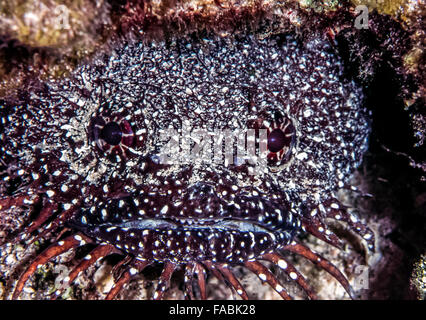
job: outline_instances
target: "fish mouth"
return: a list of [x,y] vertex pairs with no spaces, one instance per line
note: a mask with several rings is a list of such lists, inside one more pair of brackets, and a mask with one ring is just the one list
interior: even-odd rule
[[274,193],[274,197],[257,192],[252,195],[247,193],[221,194],[214,187],[204,184],[189,187],[184,194],[173,193],[177,196],[157,192],[151,196],[145,191],[142,196],[129,196],[124,198],[110,199],[99,206],[82,209],[81,214],[75,217],[73,228],[98,241],[111,244],[126,253],[144,259],[163,262],[169,260],[179,263],[209,260],[227,263],[227,262],[238,263],[289,244],[301,227],[299,210],[284,197]]
[[[300,229],[301,225],[296,210],[283,206],[277,205],[268,211],[258,212],[253,213],[244,208],[236,213],[234,205],[230,205],[214,217],[201,214],[197,210],[186,216],[181,217],[175,214],[165,215],[153,215],[144,217],[132,215],[131,219],[128,214],[122,214],[120,218],[103,221],[99,220],[87,221],[88,215],[84,215],[78,216],[73,220],[72,225],[82,232],[89,230],[98,230],[101,228],[106,228],[110,230],[114,228],[119,228],[125,231],[130,229],[139,230],[146,230],[161,231],[168,230],[179,231],[186,230],[202,231],[237,232],[246,233],[250,232],[255,233],[268,233],[277,234],[284,233],[288,234],[296,230]],[[243,215],[245,210],[248,215]]]
[[256,221],[244,220],[232,218],[216,219],[200,218],[196,219],[192,218],[182,219],[163,219],[159,218],[157,219],[147,219],[126,221],[121,223],[112,223],[102,224],[96,227],[120,228],[125,231],[130,229],[145,230],[145,229],[152,230],[200,230],[223,231],[253,232],[256,233],[271,233],[288,232],[290,227],[285,225],[281,226],[274,226],[264,225]]
[[190,261],[208,261],[227,263],[240,263],[276,249],[290,243],[301,227],[300,220],[295,218],[288,214],[280,223],[275,223],[256,220],[231,217],[223,218],[178,218],[174,217],[144,218],[124,220],[120,222],[110,222],[98,224],[83,224],[79,223],[73,227],[88,236],[113,245],[127,254],[133,255],[137,259],[162,262],[169,261],[176,263],[186,263]]
[[275,193],[271,196],[265,193],[255,192],[251,195],[242,192],[233,194],[227,193],[221,193],[209,184],[199,184],[189,187],[184,194],[169,193],[167,188],[158,190],[152,195],[147,191],[143,191],[141,195],[127,195],[123,197],[112,198],[95,207],[81,208],[80,212],[75,216],[74,222],[79,225],[81,230],[98,226],[120,227],[126,229],[174,230],[185,229],[252,232],[276,232],[292,230],[300,227],[299,216],[299,210],[283,195]]

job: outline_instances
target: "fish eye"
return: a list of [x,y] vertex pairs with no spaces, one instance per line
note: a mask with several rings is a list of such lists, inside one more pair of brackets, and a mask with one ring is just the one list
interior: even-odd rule
[[93,117],[89,126],[90,139],[101,153],[112,159],[116,158],[115,156],[122,158],[128,157],[131,153],[131,149],[135,141],[135,135],[131,125],[126,119],[121,118],[118,116],[111,116],[99,115]]
[[261,114],[256,120],[249,123],[249,127],[259,130],[266,130],[266,139],[267,157],[268,165],[272,167],[280,166],[288,162],[291,156],[291,152],[294,147],[296,140],[296,129],[291,119],[280,111],[276,111]]
[[284,116],[280,116],[272,121],[271,122],[267,121],[264,122],[264,126],[267,131],[267,142],[268,156],[267,156],[269,164],[274,165],[281,165],[289,160],[290,152],[295,142],[295,138],[296,134],[294,125],[290,119]]
[[110,145],[114,145],[115,146],[120,144],[122,140],[122,136],[123,134],[122,130],[120,126],[117,122],[111,121],[113,122],[108,122],[100,131],[100,138],[106,143]]

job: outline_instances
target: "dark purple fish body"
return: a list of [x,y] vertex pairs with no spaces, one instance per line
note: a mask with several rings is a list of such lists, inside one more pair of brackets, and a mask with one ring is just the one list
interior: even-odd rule
[[[47,91],[32,94],[30,103],[15,107],[3,120],[6,129],[1,135],[1,152],[9,159],[20,159],[16,172],[27,185],[28,203],[42,193],[44,204],[59,204],[59,210],[75,212],[65,225],[103,244],[109,244],[141,261],[171,262],[177,265],[207,261],[237,265],[283,248],[291,243],[305,225],[315,234],[323,234],[324,239],[333,240],[316,217],[341,205],[334,200],[336,191],[344,186],[362,160],[370,130],[368,113],[362,105],[363,96],[360,87],[344,77],[342,64],[328,43],[320,38],[303,43],[291,37],[271,37],[261,40],[251,36],[235,38],[213,36],[205,39],[146,43],[130,41],[118,46],[110,55],[96,58],[90,65],[82,66],[70,79],[47,83]],[[248,138],[247,130],[254,133],[255,158],[240,156],[235,132],[244,132]],[[266,163],[258,166],[252,159],[259,159],[260,137],[262,128],[267,135]],[[214,148],[235,150],[230,162],[225,157],[213,158]],[[202,153],[190,152],[202,141],[208,144]],[[170,162],[162,161],[165,152]],[[242,145],[249,146],[249,137]]]

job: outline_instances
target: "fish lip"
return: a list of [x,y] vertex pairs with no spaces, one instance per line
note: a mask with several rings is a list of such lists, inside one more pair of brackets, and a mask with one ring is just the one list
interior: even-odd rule
[[[186,215],[181,215],[165,211],[155,216],[153,211],[145,216],[133,214],[137,208],[130,206],[122,211],[119,219],[113,217],[110,219],[101,220],[96,218],[92,221],[89,217],[90,215],[87,210],[81,209],[80,214],[76,214],[70,226],[75,228],[83,232],[87,231],[90,232],[104,228],[114,228],[148,230],[160,231],[169,230],[183,230],[187,231],[192,230],[208,230],[212,232],[220,231],[229,232],[238,232],[242,233],[247,232],[261,233],[288,232],[292,233],[300,229],[300,219],[288,203],[284,202],[282,203],[259,197],[258,200],[263,200],[261,209],[258,213],[244,214],[244,210],[238,207],[238,212],[234,212],[235,207],[231,205],[221,209],[221,212],[213,212],[207,213],[193,211],[192,213],[186,212]],[[269,209],[270,211],[266,210],[267,203],[276,203]],[[172,207],[168,202],[165,206],[163,202],[164,207],[168,208]],[[273,213],[274,208],[279,208],[278,217],[276,211]],[[117,201],[122,199],[120,198],[114,200]]]
[[[130,220],[119,223],[106,223],[94,225],[89,224],[85,225],[80,224],[75,226],[82,230],[84,233],[84,229],[90,229],[94,230],[107,227],[108,228],[120,228],[124,230],[129,229],[138,229],[142,230],[146,229],[157,230],[186,230],[190,229],[195,230],[203,230],[218,231],[239,232],[270,233],[286,231],[290,231],[295,227],[283,224],[284,228],[275,225],[273,226],[262,224],[257,221],[247,219],[229,218],[200,218],[196,219],[192,218],[181,219],[171,218],[145,218],[147,219]],[[182,223],[186,221],[187,223]]]

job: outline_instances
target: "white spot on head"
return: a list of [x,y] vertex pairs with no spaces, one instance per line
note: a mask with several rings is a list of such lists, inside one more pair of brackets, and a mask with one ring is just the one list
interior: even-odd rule
[[281,285],[277,284],[275,287],[275,290],[278,292],[282,292],[284,289]]
[[288,266],[286,262],[287,261],[285,261],[281,259],[280,259],[277,264],[278,264],[278,266],[282,269],[286,269]]
[[49,196],[47,197],[52,197],[56,194],[55,193],[53,190],[49,190],[45,193]]
[[296,155],[296,157],[297,159],[302,161],[308,158],[308,156],[306,152],[302,152]]
[[364,239],[368,240],[372,238],[372,234],[369,233],[364,235]]
[[297,275],[295,272],[290,272],[289,276],[294,280],[296,280],[298,276]]
[[339,209],[339,205],[336,203],[332,203],[330,206],[330,207],[335,209]]

